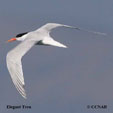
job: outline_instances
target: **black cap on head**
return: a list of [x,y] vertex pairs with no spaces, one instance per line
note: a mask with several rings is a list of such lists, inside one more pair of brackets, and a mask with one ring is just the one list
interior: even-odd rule
[[21,37],[29,32],[24,32],[26,33],[21,33],[16,35],[17,39],[19,37]]

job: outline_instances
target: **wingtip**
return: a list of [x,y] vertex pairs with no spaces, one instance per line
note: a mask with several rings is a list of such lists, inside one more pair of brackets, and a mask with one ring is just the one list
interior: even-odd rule
[[96,34],[98,35],[102,35],[106,36],[108,34],[104,33],[97,32]]
[[26,99],[27,99],[27,95],[26,97],[23,98]]
[[21,96],[24,97],[22,98],[27,99],[27,95],[26,94]]

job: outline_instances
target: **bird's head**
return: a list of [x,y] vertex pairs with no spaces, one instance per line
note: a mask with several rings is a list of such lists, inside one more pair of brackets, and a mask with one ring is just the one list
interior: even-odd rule
[[23,41],[24,39],[24,37],[23,36],[29,32],[24,32],[26,33],[22,33],[18,34],[14,37],[8,40],[7,42],[12,42],[17,40],[18,41]]

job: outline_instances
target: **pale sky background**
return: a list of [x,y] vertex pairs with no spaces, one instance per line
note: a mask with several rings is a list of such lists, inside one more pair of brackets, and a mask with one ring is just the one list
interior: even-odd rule
[[[23,0],[19,1],[15,0],[1,0],[0,3],[0,76],[0,113],[52,113],[113,113],[113,0]],[[58,28],[54,30],[51,35],[58,41],[65,44],[70,48],[66,49],[54,47],[38,46],[33,47],[23,58],[23,68],[26,86],[25,88],[27,93],[27,100],[21,97],[21,96],[17,91],[12,82],[6,66],[6,61],[5,61],[7,52],[16,46],[19,42],[9,43],[5,43],[5,41],[16,35],[16,34],[37,29],[38,28],[48,22],[53,22],[65,24],[80,27],[86,29],[95,31],[104,32],[108,34],[108,36],[100,36],[89,33],[73,30],[62,28]],[[16,110],[6,109],[6,105],[29,105],[33,108],[29,110],[18,109]],[[99,109],[97,110],[87,109],[87,105],[107,105],[109,109]]]

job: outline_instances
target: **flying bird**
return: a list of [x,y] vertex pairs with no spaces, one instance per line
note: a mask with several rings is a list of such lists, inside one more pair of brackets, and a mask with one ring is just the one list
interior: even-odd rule
[[9,73],[14,84],[19,93],[26,99],[27,98],[26,93],[24,88],[25,84],[24,79],[22,67],[22,63],[21,60],[24,55],[35,45],[44,45],[55,46],[65,48],[67,48],[67,46],[59,42],[54,40],[50,35],[51,30],[57,27],[63,27],[79,30],[89,32],[100,35],[106,35],[106,34],[98,32],[90,31],[86,30],[76,27],[66,25],[55,23],[48,23],[44,25],[38,29],[34,31],[22,33],[15,36],[17,37],[13,38],[12,38],[6,42],[21,41],[21,43],[13,49],[10,51],[8,53],[6,57],[7,69],[8,67]]

